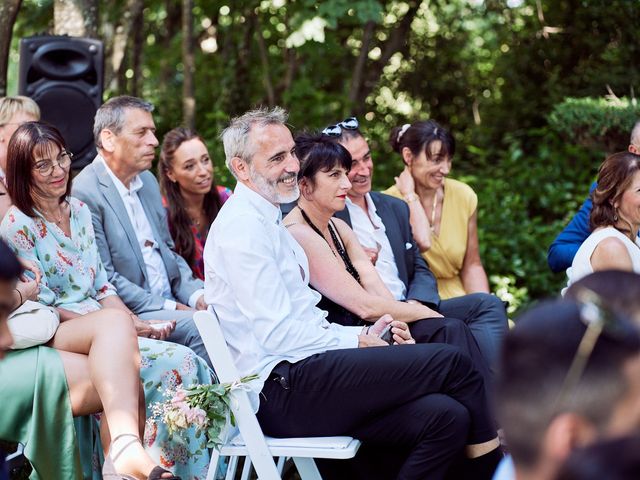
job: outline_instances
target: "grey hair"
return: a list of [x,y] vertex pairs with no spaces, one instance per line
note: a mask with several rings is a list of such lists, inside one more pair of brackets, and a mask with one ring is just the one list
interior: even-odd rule
[[635,123],[635,124],[632,130],[630,138],[630,144],[637,145],[635,146],[640,146],[640,120]]
[[137,97],[127,96],[118,96],[110,99],[101,106],[97,111],[94,120],[93,132],[95,143],[97,148],[102,149],[102,144],[100,135],[103,130],[107,129],[117,135],[121,133],[125,120],[125,109],[139,109],[151,113],[154,109],[154,105]]
[[234,157],[238,157],[244,160],[245,162],[250,163],[254,154],[253,147],[249,141],[249,134],[251,129],[254,125],[263,126],[278,124],[284,125],[288,118],[288,113],[282,108],[277,106],[270,109],[266,107],[262,107],[251,110],[231,120],[229,126],[224,129],[220,135],[224,148],[226,165],[230,172],[237,178],[236,174],[231,165],[231,161]]

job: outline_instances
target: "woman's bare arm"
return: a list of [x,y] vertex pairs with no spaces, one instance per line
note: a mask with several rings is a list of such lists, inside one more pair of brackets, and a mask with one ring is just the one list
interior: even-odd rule
[[361,245],[352,229],[343,221],[339,219],[332,219],[344,243],[347,252],[353,265],[360,275],[361,285],[368,293],[391,299],[395,299],[392,294],[383,281]]
[[416,305],[401,302],[369,293],[347,272],[341,260],[335,257],[328,244],[309,227],[302,224],[294,224],[289,226],[289,231],[304,250],[309,260],[310,274],[310,283],[323,295],[365,320],[374,321],[386,313],[390,314],[394,319],[406,322],[411,322],[422,318],[441,317],[440,314],[423,305]]
[[480,292],[489,293],[489,284],[488,279],[480,258],[479,249],[479,244],[477,230],[477,211],[469,218],[468,228],[467,247],[460,274],[463,285],[465,289],[466,293],[471,293]]
[[633,271],[633,267],[631,258],[623,242],[617,238],[609,237],[601,241],[595,248],[590,260],[594,271],[613,269],[614,270]]

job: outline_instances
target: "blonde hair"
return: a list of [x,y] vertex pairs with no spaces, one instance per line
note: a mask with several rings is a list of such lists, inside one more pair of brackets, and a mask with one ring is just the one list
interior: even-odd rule
[[38,119],[40,119],[41,114],[40,109],[36,102],[30,98],[25,96],[9,96],[0,98],[0,126],[7,124],[18,112],[23,112]]

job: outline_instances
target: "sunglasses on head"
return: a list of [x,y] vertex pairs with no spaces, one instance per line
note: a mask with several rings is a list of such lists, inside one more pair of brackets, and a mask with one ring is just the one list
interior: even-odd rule
[[584,287],[574,294],[580,308],[580,320],[586,327],[563,383],[555,404],[561,406],[574,395],[575,391],[579,384],[598,340],[602,334],[613,340],[624,338],[628,330],[626,322],[609,308],[605,304],[600,295],[588,288]]
[[357,130],[359,127],[359,123],[356,117],[349,117],[344,120],[334,125],[330,125],[323,129],[321,133],[326,136],[337,137],[341,136],[343,130]]

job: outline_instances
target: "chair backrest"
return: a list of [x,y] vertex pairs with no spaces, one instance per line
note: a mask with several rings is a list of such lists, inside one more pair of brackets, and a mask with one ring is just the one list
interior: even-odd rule
[[[269,450],[263,433],[251,405],[247,392],[240,390],[233,390],[232,410],[236,419],[237,425],[245,443],[258,477],[265,480],[281,479]],[[217,316],[214,311],[197,311],[193,317],[211,361],[221,383],[230,383],[239,379],[239,375],[224,337]]]

